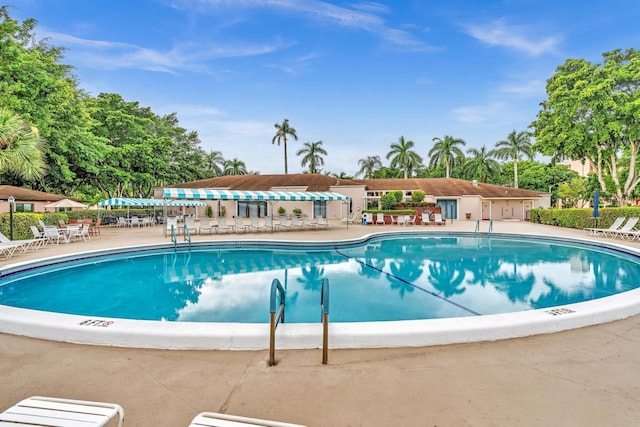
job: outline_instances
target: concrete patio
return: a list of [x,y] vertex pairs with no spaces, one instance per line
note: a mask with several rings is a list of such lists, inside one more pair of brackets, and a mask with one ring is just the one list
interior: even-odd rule
[[[277,366],[267,367],[268,351],[191,351],[147,350],[75,345],[0,334],[0,411],[29,395],[42,395],[120,403],[126,411],[125,426],[186,426],[198,412],[213,411],[318,426],[569,426],[638,425],[640,421],[640,315],[621,321],[553,334],[501,341],[414,348],[385,349],[329,350],[329,365],[321,365],[321,350],[277,350]],[[11,263],[68,253],[121,246],[169,242],[160,228],[120,229],[103,227],[101,235],[90,241],[48,247],[12,258]],[[351,238],[382,230],[398,230],[406,227],[346,225],[334,222],[328,230],[193,236],[194,239],[239,239],[330,240]],[[590,238],[583,232],[520,222],[495,222],[494,232]],[[475,221],[455,221],[443,230],[474,231]],[[439,230],[443,227],[412,227],[421,230]],[[638,248],[639,242],[623,243]],[[620,240],[606,239],[621,245]]]

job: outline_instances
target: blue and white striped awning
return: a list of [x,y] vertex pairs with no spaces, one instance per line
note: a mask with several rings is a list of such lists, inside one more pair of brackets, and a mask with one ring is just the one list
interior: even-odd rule
[[206,206],[205,202],[190,200],[170,200],[147,198],[112,198],[107,200],[104,200],[98,203],[101,207],[111,206],[120,207],[152,207],[173,206]]
[[160,207],[164,205],[164,199],[136,198],[112,198],[110,199],[101,201],[98,204],[103,207],[109,206],[130,207],[143,207],[158,206]]
[[349,196],[334,192],[315,192],[293,191],[248,191],[226,190],[203,189],[181,188],[163,188],[164,198],[171,199],[239,200],[290,201],[314,201],[319,200],[324,201],[345,200],[349,200]]

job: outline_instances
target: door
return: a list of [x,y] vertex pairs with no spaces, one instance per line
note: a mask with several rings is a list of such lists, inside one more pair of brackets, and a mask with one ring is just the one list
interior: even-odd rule
[[491,218],[491,202],[482,202],[482,220],[490,220]]
[[457,200],[450,200],[442,199],[435,202],[441,207],[442,211],[442,217],[446,219],[457,219]]

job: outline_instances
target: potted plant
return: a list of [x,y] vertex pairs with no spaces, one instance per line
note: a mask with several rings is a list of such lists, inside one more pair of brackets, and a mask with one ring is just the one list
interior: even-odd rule
[[295,207],[297,208],[294,208],[292,212],[293,212],[293,214],[299,217],[303,216],[302,215],[302,210],[303,209]]
[[284,207],[280,206],[277,211],[279,215],[285,215],[286,213],[286,209]]

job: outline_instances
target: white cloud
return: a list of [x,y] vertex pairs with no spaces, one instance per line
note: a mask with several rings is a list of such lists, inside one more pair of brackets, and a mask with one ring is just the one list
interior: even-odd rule
[[533,38],[525,34],[526,30],[524,27],[507,25],[503,19],[501,19],[485,25],[467,25],[465,29],[469,35],[490,46],[498,46],[505,47],[524,52],[530,55],[536,56],[553,52],[559,43],[560,39],[552,36]]

